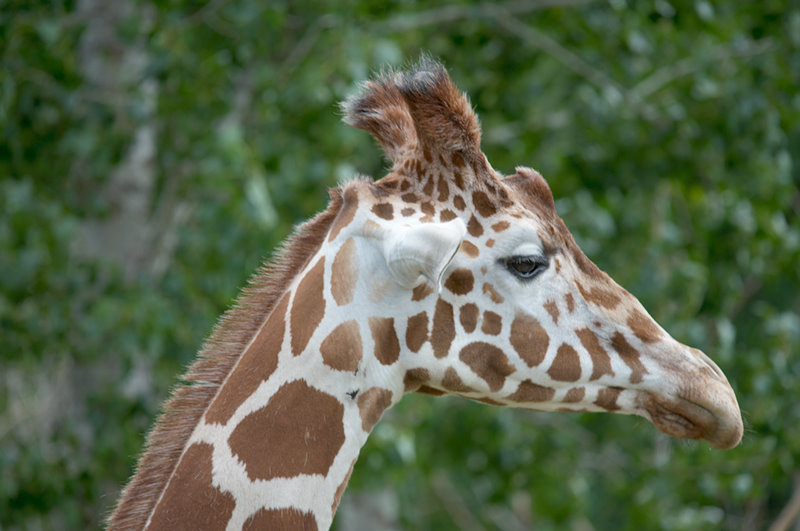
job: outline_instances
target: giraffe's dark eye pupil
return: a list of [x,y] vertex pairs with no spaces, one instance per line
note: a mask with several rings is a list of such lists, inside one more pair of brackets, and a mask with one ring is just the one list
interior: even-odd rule
[[548,268],[548,262],[544,257],[528,256],[515,256],[505,260],[505,265],[510,272],[519,278],[525,280],[530,280]]

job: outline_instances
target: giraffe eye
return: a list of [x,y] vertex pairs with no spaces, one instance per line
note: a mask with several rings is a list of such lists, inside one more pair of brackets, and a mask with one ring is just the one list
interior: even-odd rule
[[523,280],[529,280],[546,270],[549,264],[545,258],[534,256],[515,256],[505,260],[505,266],[514,275]]

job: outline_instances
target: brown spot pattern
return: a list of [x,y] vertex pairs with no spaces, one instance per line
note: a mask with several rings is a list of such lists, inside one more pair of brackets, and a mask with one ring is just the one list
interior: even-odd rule
[[324,265],[325,257],[322,257],[305,276],[297,287],[291,310],[291,342],[292,352],[296,356],[303,352],[311,336],[318,326],[325,312],[325,300],[323,295],[324,281]]
[[581,369],[579,356],[575,349],[563,342],[562,345],[558,348],[556,356],[547,372],[552,379],[558,381],[577,381],[581,375]]
[[424,282],[413,289],[412,294],[412,301],[419,301],[424,299],[433,292],[433,288],[429,284]]
[[[331,508],[332,514],[335,514],[337,508],[340,503],[341,498],[346,488],[353,471],[357,459],[353,460],[345,477],[336,490],[333,503]],[[264,529],[271,529],[269,528],[261,528]]]
[[409,369],[404,376],[404,391],[408,392],[416,390],[424,383],[430,381],[430,375],[428,370],[424,368],[415,368],[413,369]]
[[616,332],[612,338],[611,344],[614,349],[620,356],[623,361],[632,371],[630,378],[630,383],[641,383],[643,374],[647,374],[648,372],[640,360],[640,353],[627,341],[622,333]]
[[610,357],[603,347],[601,346],[598,338],[594,332],[588,328],[583,328],[575,331],[585,349],[588,351],[592,360],[593,368],[593,373],[589,380],[595,380],[606,374],[614,376],[614,371],[612,370]]
[[483,333],[490,335],[499,335],[502,329],[502,319],[500,315],[491,311],[485,311],[483,314],[482,325],[481,329]]
[[458,216],[450,209],[446,209],[440,212],[440,221],[442,222],[446,222],[454,219]]
[[568,403],[576,403],[582,401],[585,395],[585,387],[577,387],[569,390],[564,397],[563,402]]
[[633,332],[635,336],[643,342],[650,343],[658,341],[661,336],[661,332],[659,328],[653,320],[639,310],[633,310],[629,316],[626,322]]
[[470,270],[463,268],[457,268],[449,275],[444,284],[445,288],[457,295],[465,295],[472,291],[474,284],[474,278],[472,273]]
[[372,387],[358,397],[358,403],[359,411],[362,421],[362,428],[365,432],[369,433],[380,419],[383,412],[391,405],[392,391],[378,387]]
[[556,325],[558,324],[558,320],[560,313],[557,305],[555,301],[551,300],[544,304],[544,307],[553,320],[554,324]]
[[453,204],[455,208],[461,211],[462,211],[466,208],[466,204],[464,200],[461,196],[462,195],[456,195],[453,200]]
[[479,310],[477,306],[471,302],[460,307],[460,322],[466,333],[470,333],[474,331],[477,325]]
[[608,309],[613,309],[620,303],[621,299],[611,291],[596,287],[586,290],[580,282],[576,280],[575,282],[581,294],[586,301]]
[[485,192],[479,191],[475,191],[472,195],[473,205],[482,217],[487,218],[495,214],[497,210],[496,206]]
[[422,394],[426,394],[434,396],[441,396],[445,394],[445,391],[438,389],[425,385],[418,388],[417,392]]
[[444,178],[440,176],[437,185],[437,189],[439,194],[437,199],[441,202],[445,202],[449,198],[449,188],[447,183]]
[[412,216],[416,211],[412,208],[405,207],[401,211],[402,216],[407,217]]
[[503,220],[496,223],[491,226],[492,229],[496,232],[501,232],[507,230],[510,225],[511,224],[507,221]]
[[482,289],[483,293],[489,296],[492,301],[497,304],[500,304],[504,302],[504,298],[497,292],[493,285],[488,283],[484,283]]
[[490,248],[491,248],[494,246],[495,242],[496,241],[492,238],[489,238],[486,242],[486,246]]
[[311,387],[300,379],[285,384],[273,395],[265,406],[245,417],[233,431],[228,441],[231,451],[244,463],[248,477],[252,480],[262,479],[267,480],[277,477],[293,477],[299,474],[317,474],[326,475],[345,439],[342,421],[344,412],[342,404],[333,396]]
[[440,298],[437,301],[433,321],[431,335],[431,342],[435,357],[440,358],[444,357],[448,354],[452,340],[455,338],[455,331],[453,310],[453,306]]
[[468,256],[472,258],[478,257],[480,253],[478,247],[472,243],[464,239],[460,247],[460,251],[464,252]]
[[572,313],[574,309],[574,299],[572,294],[571,293],[567,293],[565,297],[568,313]]
[[287,292],[280,300],[274,308],[264,326],[244,353],[213,401],[210,405],[205,415],[205,422],[225,424],[244,401],[257,389],[261,382],[267,380],[278,366],[278,356],[281,348],[285,330],[285,319],[289,296]]
[[617,400],[622,390],[621,388],[612,387],[608,387],[600,390],[594,403],[599,406],[609,411],[615,411],[621,409],[617,404]]
[[508,359],[504,353],[498,348],[490,344],[483,342],[474,342],[465,346],[460,353],[460,359],[466,364],[480,377],[487,382],[491,391],[495,392],[502,388],[506,377],[516,371],[509,363]]
[[400,347],[394,324],[394,318],[386,318],[370,317],[368,321],[375,348],[374,355],[383,365],[392,365],[399,357]]
[[362,343],[358,323],[354,320],[350,320],[337,326],[323,341],[320,347],[320,350],[324,363],[335,370],[355,372],[358,368],[362,357]]
[[331,227],[328,240],[333,241],[338,235],[340,231],[352,222],[358,207],[358,197],[357,192],[354,188],[350,187],[344,190],[343,204]]
[[470,235],[474,237],[480,237],[483,233],[483,228],[479,221],[472,215],[469,220],[467,225],[467,229]]
[[521,382],[516,392],[506,398],[511,401],[524,403],[535,402],[543,402],[551,400],[555,393],[555,389],[548,387],[539,385],[534,383],[529,380]]
[[[318,529],[318,525],[314,516],[310,513],[302,512],[293,508],[270,509],[262,508],[247,519],[242,528],[243,531],[277,530],[293,530],[314,531]],[[185,529],[205,529],[201,526],[199,527],[188,527]],[[195,512],[205,515],[204,511],[195,510]]]
[[386,220],[393,220],[393,206],[389,203],[376,203],[370,210],[379,217]]
[[[153,529],[197,529],[220,530],[225,529],[235,507],[235,501],[232,495],[215,487],[212,482],[212,460],[213,446],[205,443],[195,443],[190,446],[181,458],[175,471],[161,499],[155,507],[149,527]],[[202,507],[204,511],[198,511],[197,507]]]
[[536,367],[543,361],[547,352],[549,345],[549,336],[536,318],[522,312],[518,311],[512,324],[510,334],[510,342],[517,353],[529,367]]
[[442,381],[442,386],[449,391],[456,392],[469,392],[471,390],[461,379],[454,368],[448,366]]
[[407,324],[406,333],[406,344],[411,351],[416,353],[428,339],[428,316],[426,312],[422,312],[410,317]]
[[337,253],[331,267],[331,293],[337,305],[342,306],[352,302],[358,276],[358,263],[356,259],[356,245],[353,238],[349,238],[342,246]]

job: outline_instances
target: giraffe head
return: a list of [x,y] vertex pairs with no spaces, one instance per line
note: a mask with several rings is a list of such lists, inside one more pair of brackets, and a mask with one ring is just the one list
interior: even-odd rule
[[467,98],[454,86],[442,65],[424,58],[407,72],[388,72],[364,84],[358,94],[343,104],[346,123],[371,132],[393,164],[389,173],[377,182],[357,181],[343,187],[342,206],[327,241],[339,248],[332,266],[331,282],[337,304],[366,307],[377,357],[390,357],[383,365],[403,372],[404,390],[459,395],[493,404],[542,410],[603,411],[640,415],[671,436],[705,440],[717,448],[732,448],[741,440],[742,422],[736,398],[722,371],[702,352],[677,342],[652,319],[638,300],[601,271],[585,256],[556,212],[549,186],[535,170],[519,166],[511,176],[503,176],[493,169],[480,149],[480,126]]

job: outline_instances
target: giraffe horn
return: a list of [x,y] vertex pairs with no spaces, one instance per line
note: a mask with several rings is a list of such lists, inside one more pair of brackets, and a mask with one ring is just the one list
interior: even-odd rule
[[340,104],[345,123],[369,132],[382,147],[387,157],[395,164],[402,161],[404,152],[412,152],[416,144],[416,133],[408,107],[399,91],[397,86],[399,75],[391,71],[379,75],[373,80],[367,81],[362,84],[359,92]]
[[478,119],[471,107],[468,97],[454,85],[443,65],[427,56],[423,55],[413,67],[398,76],[397,87],[408,106],[408,111],[413,122],[420,149],[441,153],[456,153],[468,161],[482,160],[480,145],[481,131]]

